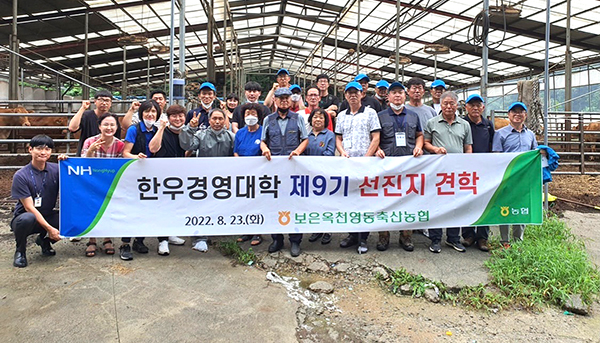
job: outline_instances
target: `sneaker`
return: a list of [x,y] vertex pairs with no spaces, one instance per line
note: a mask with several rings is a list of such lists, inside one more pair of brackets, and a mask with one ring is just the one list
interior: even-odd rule
[[166,240],[163,241],[160,241],[158,245],[158,254],[164,256],[168,256],[170,253],[168,244],[170,243]]
[[445,243],[446,245],[451,247],[455,249],[456,251],[461,252],[466,252],[466,248],[459,242],[452,242],[446,241]]
[[206,240],[200,240],[196,242],[192,249],[201,252],[206,252],[208,251],[208,247],[207,242]]
[[120,252],[120,258],[123,260],[131,260],[133,259],[133,255],[131,252],[131,248],[129,244],[124,244],[119,248]]
[[310,242],[314,242],[321,238],[323,235],[323,233],[314,233],[309,237],[308,241]]
[[343,239],[340,243],[340,247],[343,248],[347,248],[355,245],[358,243],[358,239],[357,237],[353,235],[349,235],[349,236]]
[[148,253],[149,251],[148,247],[145,245],[143,241],[139,240],[134,240],[132,248],[135,251],[139,253],[144,254]]
[[168,242],[169,244],[178,245],[184,245],[186,240],[176,236],[169,236],[168,238]]
[[441,246],[440,242],[431,242],[431,244],[429,248],[430,251],[434,253],[440,253],[441,251]]
[[321,240],[321,244],[326,245],[330,243],[332,239],[332,234],[328,233],[324,233]]
[[428,238],[429,238],[429,233],[428,229],[424,229],[422,230],[421,231],[421,232],[423,235],[424,236]]
[[367,252],[368,252],[367,240],[361,240],[357,250],[359,254],[363,254]]

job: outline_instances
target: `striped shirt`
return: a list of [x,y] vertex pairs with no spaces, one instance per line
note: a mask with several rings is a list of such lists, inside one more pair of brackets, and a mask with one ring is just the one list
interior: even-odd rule
[[[122,157],[124,148],[124,142],[117,138],[114,138],[111,146],[106,150],[104,150],[104,146],[100,146],[98,150],[95,151],[92,157],[97,158],[115,158]],[[86,139],[83,145],[81,155],[83,157],[85,157],[91,145],[101,138],[100,134]]]

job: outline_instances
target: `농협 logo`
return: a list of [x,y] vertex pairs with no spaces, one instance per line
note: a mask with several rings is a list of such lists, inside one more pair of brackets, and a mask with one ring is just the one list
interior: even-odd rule
[[504,217],[508,216],[509,214],[509,208],[510,207],[506,206],[507,207],[501,206],[501,209],[500,214]]
[[279,216],[278,220],[281,225],[285,226],[289,224],[291,220],[290,215],[290,211],[279,211]]
[[78,175],[84,175],[84,173],[87,173],[88,175],[92,175],[92,170],[91,166],[84,167],[82,166],[74,166],[68,165],[67,167],[68,175],[73,175],[71,174]]

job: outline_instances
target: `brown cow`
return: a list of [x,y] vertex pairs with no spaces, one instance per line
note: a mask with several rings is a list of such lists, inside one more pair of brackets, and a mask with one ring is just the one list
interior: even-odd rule
[[[29,121],[27,116],[18,116],[20,117],[12,116],[0,116],[0,126],[12,126],[16,127],[21,126],[29,126],[31,125]],[[0,108],[0,113],[30,113],[23,107],[19,106],[14,108]],[[11,130],[8,129],[4,130],[0,130],[0,139],[6,139],[10,136]]]
[[495,130],[499,130],[499,129],[504,127],[510,124],[509,120],[505,118],[494,117],[494,126]]
[[[583,138],[585,143],[595,143],[599,141],[599,139],[600,133],[584,133]],[[592,122],[588,125],[583,126],[584,132],[589,131],[600,131],[600,121],[595,121],[597,122]],[[594,144],[590,146],[590,150],[595,153],[596,151],[596,145]],[[579,126],[577,125],[572,128],[572,131],[579,131]],[[594,157],[594,156],[590,157],[593,161]]]

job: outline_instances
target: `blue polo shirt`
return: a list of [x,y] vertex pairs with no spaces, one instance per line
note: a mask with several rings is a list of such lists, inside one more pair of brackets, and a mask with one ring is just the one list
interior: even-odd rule
[[472,147],[474,153],[487,153],[492,152],[492,145],[495,132],[493,125],[488,119],[482,117],[482,120],[476,124],[467,115],[463,118],[470,124],[473,142]]
[[[145,151],[146,156],[152,156],[152,154],[149,149],[149,144],[150,142],[154,136],[156,129],[155,125],[154,127],[153,125],[153,131],[148,131],[145,124],[141,121],[141,130],[143,134],[144,132],[146,139],[146,153]],[[125,141],[130,143],[135,144],[136,139],[137,135],[137,125],[133,125],[128,128],[125,139]]]
[[335,135],[329,129],[324,129],[316,135],[311,131],[308,136],[309,143],[304,153],[305,155],[314,156],[334,156],[335,148]]
[[262,154],[260,149],[261,137],[263,129],[261,125],[255,132],[248,131],[248,127],[244,126],[235,134],[234,148],[233,152],[241,156],[259,156]]
[[525,127],[520,131],[515,130],[510,124],[496,131],[493,140],[492,152],[523,152],[536,149],[538,145],[534,133]]

